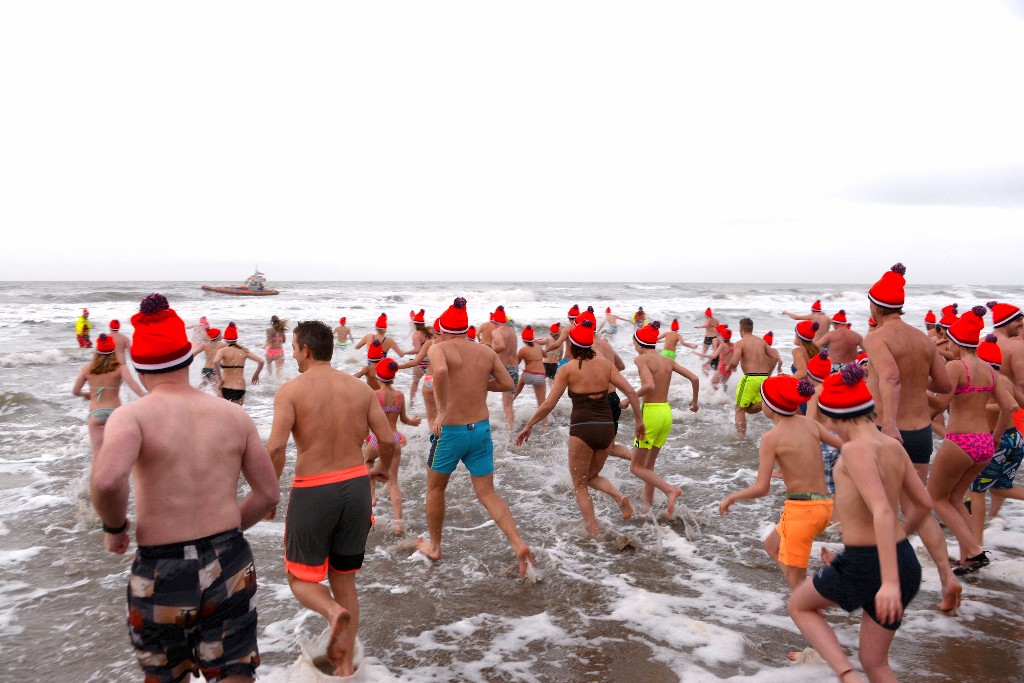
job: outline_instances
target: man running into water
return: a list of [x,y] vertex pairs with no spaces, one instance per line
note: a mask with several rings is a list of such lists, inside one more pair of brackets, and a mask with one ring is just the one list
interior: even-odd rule
[[356,343],[350,329],[346,324],[347,318],[342,316],[339,320],[339,325],[332,330],[335,337],[335,345],[342,350],[346,350],[349,342]]
[[[679,374],[690,380],[692,388],[691,412],[699,411],[698,400],[699,380],[693,373],[666,357],[655,352],[660,323],[656,321],[634,332],[633,341],[637,354],[635,361],[642,384],[637,393],[642,400],[642,418],[646,431],[644,440],[635,439],[631,467],[631,472],[644,482],[644,504],[642,514],[649,514],[652,505],[655,487],[665,493],[668,499],[667,513],[670,518],[674,515],[676,498],[682,493],[682,488],[671,486],[654,471],[655,462],[671,431],[672,421],[671,407],[668,401],[668,392],[673,373]],[[622,398],[621,407],[625,408],[629,402]]]
[[131,342],[127,336],[120,332],[121,325],[119,320],[115,319],[110,321],[109,326],[109,336],[115,341],[115,356],[121,363],[126,365],[125,357],[129,357]]
[[816,300],[812,305],[810,314],[800,315],[784,311],[783,314],[795,320],[809,320],[813,322],[817,322],[819,326],[816,331],[813,341],[814,344],[821,346],[820,340],[829,332],[830,318],[824,314],[820,300]]
[[684,341],[678,331],[679,327],[678,319],[673,319],[668,332],[664,332],[658,337],[658,341],[664,341],[664,345],[661,354],[671,360],[675,360],[677,356],[676,349],[679,344],[692,349],[696,349],[697,345],[688,343]]
[[730,373],[738,366],[743,370],[743,376],[737,384],[736,396],[735,419],[737,434],[742,437],[746,435],[746,415],[759,413],[761,409],[760,386],[779,363],[780,359],[777,351],[766,343],[763,338],[753,335],[753,321],[749,318],[742,318],[739,322],[741,340],[734,345],[732,356],[728,363],[728,369]]
[[507,317],[503,306],[498,306],[491,316],[491,320],[494,325],[491,347],[512,379],[513,389],[502,394],[502,401],[506,424],[511,439],[514,420],[513,400],[514,396],[514,387],[519,381],[519,373],[517,353],[518,349],[516,334],[507,325]]
[[[304,321],[297,324],[292,337],[292,352],[301,375],[281,385],[275,398],[273,424],[268,447],[278,479],[284,470],[287,441],[293,435],[296,446],[295,472],[285,522],[285,567],[290,588],[300,603],[326,617],[330,628],[327,654],[337,677],[353,674],[353,655],[360,614],[355,577],[363,563],[366,541],[372,522],[370,473],[363,460],[361,445],[370,431],[376,437],[381,464],[372,474],[386,479],[393,455],[393,432],[373,390],[352,376],[331,367],[334,341],[331,328],[319,321]],[[329,588],[321,583],[327,577]]]
[[486,346],[469,342],[465,336],[468,326],[466,300],[459,296],[440,318],[441,342],[432,344],[428,352],[438,413],[431,427],[432,440],[428,463],[426,513],[430,539],[419,538],[417,542],[417,550],[432,561],[440,561],[443,523],[445,515],[445,491],[451,475],[461,461],[469,470],[475,494],[488,513],[509,540],[517,560],[521,577],[534,563],[531,551],[521,538],[508,505],[493,489],[493,449],[486,397],[488,391],[507,392],[514,388],[511,378],[496,354]]
[[[876,330],[864,338],[864,345],[869,357],[871,370],[867,379],[871,394],[877,398],[877,422],[884,434],[892,437],[902,444],[922,482],[926,484],[932,451],[931,413],[928,401],[928,391],[944,394],[952,390],[952,384],[943,361],[934,345],[925,334],[902,320],[906,269],[902,264],[895,264],[868,292],[871,316],[877,323]],[[949,611],[959,606],[962,589],[950,566],[945,536],[934,516],[927,514],[917,530],[937,569],[942,587],[941,599],[937,606],[940,610]],[[914,512],[915,501],[900,499],[906,514]]]
[[[618,329],[619,322],[628,322],[627,318],[620,317],[612,314],[610,307],[606,307],[605,312],[605,318],[598,329],[598,333],[611,334],[616,334]],[[607,324],[608,328],[607,331],[603,332]]]
[[833,329],[824,334],[816,343],[820,348],[827,347],[835,370],[848,363],[855,361],[863,343],[862,336],[848,328],[845,310],[840,310],[832,318]]
[[708,353],[708,350],[716,340],[715,334],[715,330],[719,324],[718,319],[714,317],[712,309],[709,307],[705,309],[704,320],[702,324],[695,326],[695,329],[704,329],[703,349],[703,353]]
[[[92,465],[91,499],[103,525],[105,549],[123,555],[130,545],[128,510],[130,480],[134,480],[137,550],[128,581],[128,624],[133,647],[147,681],[180,681],[193,669],[220,681],[252,681],[259,659],[257,644],[257,583],[252,553],[242,533],[274,510],[280,497],[273,466],[252,420],[242,408],[190,386],[188,369],[193,357],[184,324],[161,294],[150,294],[132,319],[135,332],[131,358],[148,395],[117,409],[106,422],[104,442]],[[250,491],[238,501],[239,476],[243,476]]]
[[221,331],[217,328],[208,327],[205,331],[206,341],[193,346],[192,352],[195,357],[200,353],[204,353],[204,366],[201,370],[202,378],[198,388],[203,389],[212,384],[214,392],[220,393],[220,380],[215,365],[215,359],[219,350],[227,346],[223,340]]

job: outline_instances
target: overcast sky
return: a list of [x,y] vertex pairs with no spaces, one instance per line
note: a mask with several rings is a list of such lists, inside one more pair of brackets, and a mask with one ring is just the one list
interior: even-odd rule
[[559,2],[177,2],[7,2],[0,7],[0,217],[4,230],[0,279],[240,280],[258,263],[271,281],[305,279],[623,280],[761,282],[870,282],[898,259],[909,265],[918,283],[1019,284],[1024,203],[1024,0],[808,2]]

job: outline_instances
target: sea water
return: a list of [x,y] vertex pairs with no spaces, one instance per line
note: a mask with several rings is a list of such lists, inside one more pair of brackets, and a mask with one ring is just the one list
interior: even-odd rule
[[[760,545],[779,517],[784,492],[780,481],[764,499],[737,503],[726,518],[716,514],[721,497],[754,481],[759,438],[770,425],[763,416],[751,416],[747,438],[735,436],[731,393],[713,392],[702,375],[699,413],[688,412],[690,384],[678,377],[670,390],[675,425],[656,466],[667,482],[684,487],[676,520],[664,519],[665,498],[657,493],[653,514],[622,522],[617,506],[601,493],[593,493],[605,539],[589,541],[570,486],[566,463],[569,404],[565,399],[522,448],[505,427],[498,395],[489,398],[494,431],[497,491],[506,499],[538,562],[535,575],[520,581],[509,545],[474,497],[468,475],[461,467],[450,481],[442,561],[434,564],[413,553],[415,536],[426,533],[424,510],[427,425],[399,427],[408,439],[401,465],[407,534],[393,535],[390,501],[382,486],[359,583],[361,611],[359,635],[365,651],[397,679],[411,681],[817,681],[831,678],[821,661],[788,662],[786,652],[808,647],[786,613],[787,584]],[[370,331],[381,312],[389,314],[389,334],[410,349],[408,311],[424,308],[429,322],[458,296],[467,297],[471,323],[480,324],[501,303],[517,329],[528,323],[544,331],[574,304],[629,317],[639,306],[666,326],[677,317],[685,340],[698,344],[705,307],[737,331],[739,317],[752,317],[757,335],[772,330],[785,363],[790,363],[794,323],[781,312],[808,313],[813,300],[821,299],[828,314],[844,307],[856,331],[866,332],[868,286],[497,282],[493,283],[272,282],[281,295],[256,298],[206,293],[195,282],[0,282],[0,680],[134,681],[140,678],[125,626],[125,593],[131,557],[106,553],[88,491],[90,448],[85,422],[88,403],[71,395],[72,383],[92,352],[76,348],[73,324],[82,307],[90,308],[94,339],[116,317],[130,336],[130,317],[149,292],[162,292],[190,327],[203,315],[217,328],[236,322],[241,343],[260,353],[271,314],[294,322],[317,318],[333,325],[344,315],[357,338]],[[902,681],[1019,681],[1024,633],[1024,505],[1010,500],[985,533],[993,564],[965,579],[963,606],[955,619],[933,610],[939,587],[935,569],[916,536],[912,540],[924,567],[924,582],[895,640],[890,661]],[[282,560],[284,496],[276,518],[246,531],[255,553],[259,584],[260,680],[286,681],[303,643],[323,633],[325,620],[297,604],[288,587]],[[906,321],[923,328],[924,312],[956,301],[963,308],[990,300],[1024,302],[1024,287],[910,286],[907,291]],[[244,405],[265,440],[270,432],[274,391],[298,370],[287,352],[283,378],[265,372]],[[640,508],[641,487],[623,460],[610,458],[603,473]],[[855,653],[860,613],[828,615],[843,645]],[[638,386],[628,325],[609,338],[626,363],[625,377]],[[353,373],[365,364],[365,354],[350,348],[336,353],[335,366]],[[517,430],[536,409],[529,388],[515,402]],[[842,545],[834,527],[815,546],[810,571],[819,568],[818,549]],[[679,363],[699,373],[701,359],[680,348]],[[290,445],[282,484],[285,495],[293,472],[295,448]],[[633,417],[624,411],[620,441],[632,434]],[[394,386],[407,394],[411,375],[403,371]],[[200,363],[191,368],[192,383],[198,384]],[[419,395],[410,412],[423,414]],[[126,387],[121,400],[136,400]]]

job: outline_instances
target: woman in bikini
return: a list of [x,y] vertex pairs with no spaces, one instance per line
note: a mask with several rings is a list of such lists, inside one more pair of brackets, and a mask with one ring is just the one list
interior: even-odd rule
[[720,324],[715,328],[716,342],[714,350],[709,354],[696,351],[693,352],[706,360],[705,366],[713,371],[711,386],[713,390],[719,387],[725,392],[728,387],[728,380],[733,372],[729,367],[734,350],[734,346],[731,340],[732,333],[726,325]]
[[[140,397],[144,395],[144,390],[131,375],[127,366],[118,361],[115,352],[116,345],[113,338],[105,334],[100,334],[97,340],[92,360],[82,368],[74,383],[72,394],[89,400],[88,430],[94,456],[102,445],[105,425],[112,412],[121,405],[119,392],[122,380]],[[88,391],[83,390],[88,383]]]
[[[386,485],[388,489],[393,509],[394,517],[393,527],[396,534],[404,534],[404,526],[402,510],[402,493],[399,483],[399,474],[401,451],[407,440],[396,429],[399,419],[403,424],[418,426],[422,419],[418,416],[408,417],[403,394],[393,388],[392,383],[400,365],[393,359],[386,359],[376,364],[375,375],[380,388],[375,391],[378,400],[389,421],[394,437],[394,453],[387,475]],[[379,457],[377,440],[375,434],[369,433],[364,444],[364,459],[369,464]],[[376,501],[376,483],[374,483],[374,501]]]
[[793,376],[799,380],[807,378],[807,367],[808,361],[819,353],[820,349],[814,342],[814,337],[819,327],[819,323],[806,320],[796,325],[795,332],[794,347],[792,351],[793,364],[791,369]]
[[411,338],[413,347],[412,352],[417,360],[413,368],[412,382],[409,391],[409,405],[413,406],[415,396],[420,380],[426,373],[427,367],[425,349],[429,347],[434,335],[432,329],[425,324],[425,312],[423,308],[418,313],[414,314],[413,321],[415,328]]
[[238,344],[238,337],[237,328],[232,321],[223,332],[223,337],[226,345],[218,351],[214,359],[214,363],[220,377],[221,394],[223,398],[243,406],[247,387],[244,372],[245,360],[250,359],[258,363],[257,368],[251,379],[251,384],[255,386],[258,382],[260,373],[264,366],[264,359],[255,353]]
[[280,377],[284,364],[285,357],[284,344],[286,338],[287,322],[274,314],[271,318],[271,325],[266,329],[265,355],[269,373],[272,378],[275,374],[275,365],[277,377]]
[[[625,521],[634,513],[628,498],[619,492],[611,482],[599,475],[607,457],[607,450],[615,439],[615,424],[607,398],[609,384],[613,385],[627,396],[635,415],[642,414],[637,393],[610,361],[596,354],[593,349],[595,328],[592,320],[585,320],[569,332],[571,360],[558,369],[551,391],[517,437],[516,443],[521,444],[528,440],[533,427],[550,413],[567,388],[572,404],[568,448],[569,472],[577,503],[585,521],[591,538],[597,540],[601,534],[589,488],[604,492],[615,500]],[[636,437],[642,439],[645,435],[644,422],[638,419],[636,423]]]
[[[1004,385],[997,383],[995,372],[989,364],[979,358],[976,351],[984,324],[985,307],[975,306],[947,329],[951,350],[956,357],[947,363],[947,370],[954,387],[950,393],[938,397],[933,410],[940,412],[949,409],[949,417],[945,437],[933,461],[927,486],[936,513],[949,530],[956,536],[960,550],[960,560],[953,572],[958,575],[970,573],[988,564],[989,560],[970,526],[970,514],[963,502],[967,489],[992,458],[1001,436],[1010,424],[1013,398]],[[994,431],[990,429],[986,405],[993,395],[1000,411]]]

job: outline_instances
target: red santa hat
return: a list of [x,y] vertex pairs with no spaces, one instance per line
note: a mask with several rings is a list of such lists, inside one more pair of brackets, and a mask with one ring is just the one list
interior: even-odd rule
[[376,329],[380,329],[383,330],[387,329],[387,317],[386,313],[382,313],[378,318],[375,325]]
[[923,321],[927,324],[937,324],[937,318],[935,314],[932,310],[928,310]]
[[528,343],[533,343],[535,338],[534,331],[532,326],[527,325],[523,330],[521,334],[522,341]]
[[1009,304],[991,301],[987,303],[988,308],[992,310],[993,327],[998,328],[1009,324],[1023,315],[1020,308]]
[[393,359],[387,359],[382,362],[378,362],[375,369],[375,374],[377,379],[382,382],[389,383],[393,381],[396,375],[398,368],[398,363]]
[[421,324],[425,324],[425,310],[420,308],[419,312],[414,314],[412,319],[414,323]]
[[705,313],[704,313],[706,317],[713,317],[712,309],[710,307],[706,308]]
[[110,330],[115,331],[119,331],[121,325],[120,320],[114,319],[110,321],[109,326]]
[[588,306],[587,310],[580,313],[576,318],[575,322],[577,325],[582,323],[585,319],[593,322],[595,329],[597,324],[595,315],[594,310],[592,306]]
[[192,363],[192,345],[188,338],[184,322],[169,305],[168,301],[163,295],[154,293],[143,299],[140,305],[140,312],[132,316],[131,321],[134,328],[134,336],[131,348],[131,357],[137,371],[141,373],[164,373],[186,367]]
[[877,323],[874,319],[873,317],[869,317],[868,324],[869,328],[875,328],[877,327]]
[[983,306],[975,306],[966,312],[954,323],[949,328],[946,334],[949,339],[960,346],[970,348],[976,348],[979,344],[981,332],[985,325],[984,317],[988,310]]
[[410,320],[415,320],[415,315],[416,315],[414,310],[410,310],[409,315]]
[[570,342],[579,348],[591,348],[594,342],[595,330],[593,321],[589,320],[584,320],[572,328],[569,333]]
[[471,341],[476,341],[477,331],[475,326],[470,326],[467,330],[467,338]]
[[116,348],[116,344],[113,337],[101,333],[97,338],[96,347],[96,353],[104,355],[113,354]]
[[900,263],[896,263],[890,270],[885,272],[879,280],[869,289],[868,298],[877,305],[885,308],[898,309],[904,305],[905,299],[905,279],[906,267]]
[[340,317],[339,320],[339,324],[341,325],[345,325],[346,323],[346,317]]
[[634,339],[641,347],[648,348],[655,348],[660,332],[660,321],[654,321],[636,330],[634,334]]
[[832,318],[832,322],[836,324],[847,324],[847,320],[846,313],[844,309],[840,309]]
[[229,343],[233,343],[237,342],[238,336],[237,328],[234,322],[230,322],[227,326],[224,331],[224,340]]
[[555,322],[550,326],[549,331],[552,336],[556,336],[559,335],[561,326],[559,322]]
[[[434,321],[432,326],[435,332],[435,333],[439,334],[441,333],[440,324],[440,318],[436,318]],[[475,334],[475,328],[471,328],[474,332]]]
[[822,382],[832,373],[832,363],[829,359],[829,353],[827,348],[821,351],[810,358],[807,363],[807,373],[810,378],[818,382]]
[[441,331],[450,334],[465,334],[469,326],[468,321],[468,314],[466,308],[467,303],[466,299],[462,297],[457,297],[452,304],[440,317],[440,323]]
[[865,374],[864,368],[858,363],[848,363],[839,371],[825,379],[818,403],[819,411],[827,417],[838,419],[851,419],[867,415],[874,410],[874,402],[864,378]]
[[82,314],[81,315],[86,317],[89,315],[89,311],[87,308],[83,308],[82,310]]
[[869,358],[867,353],[861,351],[856,358],[856,362],[863,366],[869,362]]
[[807,321],[802,321],[795,326],[795,329],[797,337],[808,342],[813,342],[815,333],[820,327],[819,323],[806,320]]
[[1002,355],[1001,350],[997,343],[997,337],[993,334],[989,334],[979,344],[977,350],[977,354],[980,359],[992,365],[994,369],[999,370],[1002,362]]
[[673,320],[670,326],[670,330],[673,331],[678,331],[680,327],[678,319],[673,319]]
[[209,327],[211,328],[207,328],[206,332],[209,341],[217,341],[221,339],[221,330],[218,328]]
[[938,322],[938,326],[947,329],[953,325],[958,319],[958,304],[954,303],[947,306],[942,309],[942,316]]
[[607,314],[611,314],[611,309],[610,307],[606,307],[605,312]]
[[384,358],[385,353],[382,345],[380,341],[375,338],[368,347],[367,358],[370,362],[377,362]]
[[505,310],[503,305],[499,305],[491,315],[490,318],[491,322],[498,324],[503,324],[507,323],[507,318]]
[[731,331],[726,324],[719,324],[714,330],[726,340],[730,340],[732,335]]
[[580,312],[578,305],[574,304],[569,310],[567,315],[570,320],[574,321],[576,317]]
[[820,300],[816,300],[812,305],[811,309],[812,313],[822,313],[822,305]]
[[772,331],[768,331],[763,337],[764,341],[769,345],[773,345],[773,333]]
[[799,410],[799,406],[815,394],[814,386],[806,380],[800,380],[788,375],[779,375],[767,378],[760,386],[760,394],[765,404],[776,413],[787,416],[792,416]]

